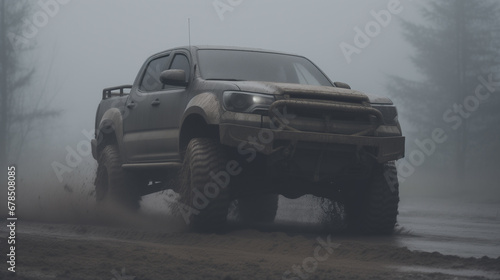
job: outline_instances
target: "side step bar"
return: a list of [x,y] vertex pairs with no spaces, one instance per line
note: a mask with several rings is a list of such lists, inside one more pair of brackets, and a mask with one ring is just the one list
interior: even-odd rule
[[127,164],[123,164],[122,167],[124,169],[151,169],[170,168],[180,168],[182,167],[182,163],[178,162],[161,162],[157,163],[147,163]]

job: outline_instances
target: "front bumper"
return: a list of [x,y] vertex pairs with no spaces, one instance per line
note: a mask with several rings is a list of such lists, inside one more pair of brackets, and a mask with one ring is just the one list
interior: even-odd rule
[[[311,143],[320,143],[344,145],[351,145],[359,149],[364,148],[372,148],[373,154],[377,161],[381,163],[400,159],[404,157],[405,145],[405,137],[401,136],[381,137],[356,136],[322,133],[312,132],[292,131],[280,129],[271,129],[240,125],[226,123],[220,125],[220,135],[221,143],[229,146],[242,148],[246,145],[254,146],[261,154],[270,155],[281,149],[275,145],[277,141],[290,141],[290,143],[304,142]],[[322,145],[318,145],[319,150]]]

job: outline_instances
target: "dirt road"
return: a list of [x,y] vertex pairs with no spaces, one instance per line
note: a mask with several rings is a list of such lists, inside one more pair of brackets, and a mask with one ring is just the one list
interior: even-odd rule
[[[25,224],[31,232],[20,232],[17,256],[17,279],[131,279],[122,276],[133,276],[137,279],[368,279],[471,279],[500,278],[500,259],[479,259],[445,256],[438,253],[411,252],[407,249],[386,244],[386,240],[305,234],[288,234],[280,232],[260,232],[253,230],[236,230],[223,235],[204,235],[189,233],[170,233],[118,227],[104,227],[84,225]],[[12,279],[8,273],[3,272],[4,279]],[[5,244],[6,240],[2,238],[1,243]]]
[[[316,225],[283,222],[254,229],[245,228],[233,222],[224,234],[199,234],[186,232],[183,221],[160,214],[141,213],[117,219],[103,216],[89,220],[75,220],[71,223],[19,221],[17,229],[16,260],[16,277],[4,266],[0,279],[114,279],[118,280],[133,279],[139,280],[152,279],[500,279],[500,258],[467,258],[427,252],[412,251],[402,246],[400,240],[413,235],[401,227],[393,237],[359,237],[342,234],[324,234]],[[7,230],[2,228],[0,242],[4,253]]]

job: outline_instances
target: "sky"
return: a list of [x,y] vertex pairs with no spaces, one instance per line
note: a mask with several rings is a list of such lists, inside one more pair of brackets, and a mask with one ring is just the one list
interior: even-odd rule
[[[308,1],[286,0],[210,0],[206,1],[154,0],[135,1],[131,0],[33,0],[33,10],[25,20],[38,25],[29,40],[36,47],[27,57],[27,61],[37,67],[36,81],[29,90],[35,95],[43,95],[44,102],[51,108],[63,110],[62,116],[46,125],[48,129],[33,135],[43,140],[30,149],[45,160],[39,174],[50,174],[49,182],[59,182],[50,165],[51,161],[64,163],[70,149],[76,150],[81,141],[88,140],[84,133],[94,129],[95,113],[101,98],[103,88],[125,84],[132,84],[143,62],[151,55],[164,50],[189,44],[188,18],[191,22],[191,45],[222,45],[259,48],[303,55],[315,62],[332,80],[346,82],[354,89],[377,95],[387,95],[385,87],[388,75],[415,77],[415,72],[409,60],[413,49],[401,38],[400,19],[417,19],[418,4],[410,0],[320,0]],[[62,184],[71,184],[75,179],[91,181],[93,158],[87,155],[88,167],[65,175]],[[31,151],[25,151],[25,159],[33,157]],[[28,161],[35,166],[36,161]]]

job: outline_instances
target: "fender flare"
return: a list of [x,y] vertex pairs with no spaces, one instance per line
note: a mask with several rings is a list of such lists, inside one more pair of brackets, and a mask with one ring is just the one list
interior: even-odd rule
[[[105,136],[113,133],[117,142],[118,147],[119,151],[123,151],[123,119],[121,111],[117,108],[109,108],[103,115],[101,119],[97,128],[96,139],[96,156],[98,156],[97,148],[103,141]],[[124,156],[123,152],[120,153]]]
[[221,107],[220,102],[215,94],[211,93],[201,93],[192,98],[186,107],[181,122],[181,128],[187,118],[195,114],[201,116],[205,121],[209,125],[218,125],[220,122],[222,111]]
[[180,152],[185,148],[183,139],[183,135],[189,131],[190,126],[186,126],[186,123],[191,121],[193,117],[204,121],[206,125],[213,126],[219,126],[222,113],[222,108],[218,98],[215,94],[211,93],[202,93],[192,98],[186,107],[181,120],[180,124],[178,148]]

